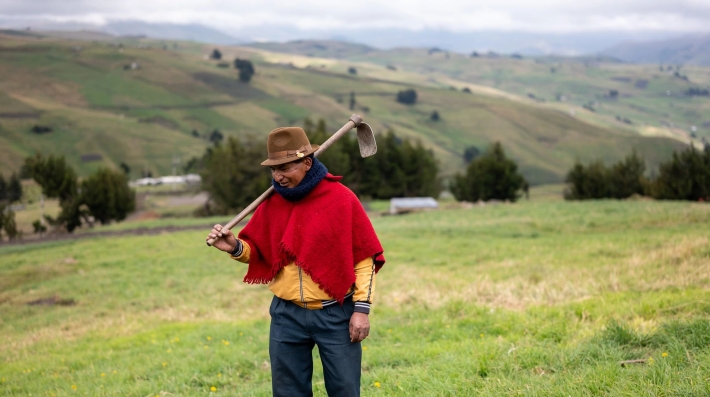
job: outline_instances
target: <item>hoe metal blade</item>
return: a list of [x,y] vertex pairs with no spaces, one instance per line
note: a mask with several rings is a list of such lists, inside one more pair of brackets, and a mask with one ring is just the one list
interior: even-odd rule
[[359,146],[361,156],[364,158],[372,156],[377,153],[377,146],[374,134],[371,128],[367,123],[361,122],[357,127],[357,138]]

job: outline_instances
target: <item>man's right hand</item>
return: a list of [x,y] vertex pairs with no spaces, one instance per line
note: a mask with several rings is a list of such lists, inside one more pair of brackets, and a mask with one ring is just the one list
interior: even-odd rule
[[218,224],[213,227],[206,240],[215,239],[214,243],[211,245],[218,249],[225,252],[232,252],[235,248],[237,244],[237,240],[234,234],[229,230]]

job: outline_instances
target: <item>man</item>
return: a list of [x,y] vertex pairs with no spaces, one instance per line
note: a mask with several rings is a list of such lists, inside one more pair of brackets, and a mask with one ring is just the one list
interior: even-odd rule
[[270,167],[276,192],[258,207],[252,218],[236,238],[232,232],[216,224],[207,239],[216,238],[213,246],[230,254],[231,258],[249,264],[244,282],[268,284],[274,295],[270,309],[271,320],[269,350],[271,362],[273,396],[312,396],[312,348],[317,344],[323,367],[325,386],[329,396],[360,396],[361,342],[368,336],[370,327],[368,316],[374,293],[375,275],[384,263],[383,249],[365,212],[356,196],[325,168],[313,155],[319,146],[311,145],[302,128],[287,127],[273,130],[267,140],[268,159],[260,164]]

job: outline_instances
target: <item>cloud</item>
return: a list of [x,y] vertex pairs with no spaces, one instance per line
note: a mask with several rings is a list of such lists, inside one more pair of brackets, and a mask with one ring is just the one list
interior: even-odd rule
[[253,27],[285,27],[308,31],[321,31],[375,29],[439,30],[462,32],[487,30],[543,32],[554,33],[608,31],[637,31],[646,30],[678,32],[710,31],[710,2],[703,0],[662,1],[656,0],[597,0],[593,1],[527,0],[481,0],[476,2],[447,0],[429,1],[415,0],[409,1],[399,0],[379,1],[363,0],[345,3],[320,0],[294,1],[279,0],[260,2],[246,1],[170,0],[102,2],[83,0],[67,0],[60,2],[53,0],[0,0],[0,19],[35,19],[59,22],[75,22],[103,24],[110,20],[139,20],[148,22],[201,23],[226,31],[241,31]]

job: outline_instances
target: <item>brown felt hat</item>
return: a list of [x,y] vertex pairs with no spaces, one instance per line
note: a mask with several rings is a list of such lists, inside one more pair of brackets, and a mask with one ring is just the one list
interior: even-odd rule
[[261,165],[268,166],[278,165],[299,160],[315,152],[319,147],[319,145],[311,145],[303,129],[299,127],[282,127],[273,130],[269,134],[267,142],[268,159],[262,162]]

